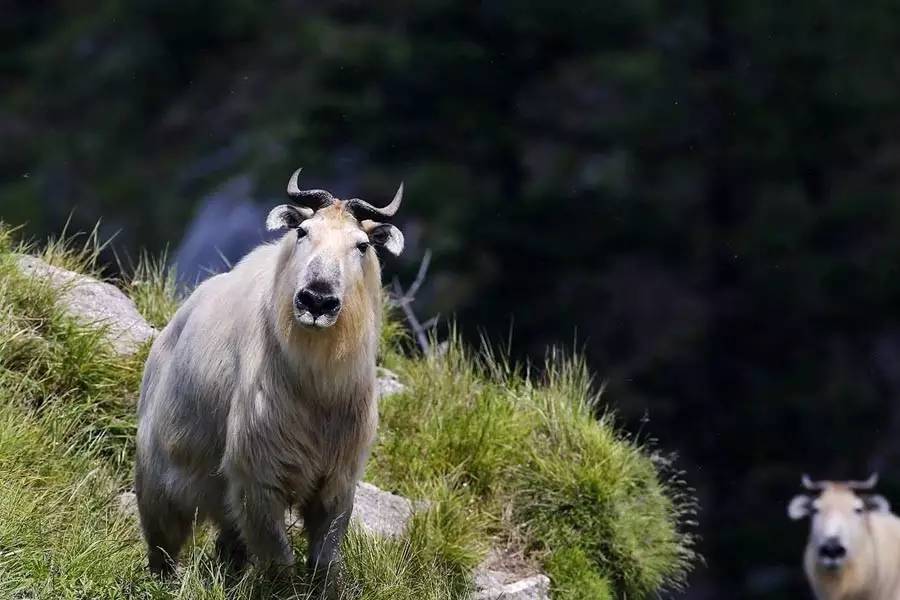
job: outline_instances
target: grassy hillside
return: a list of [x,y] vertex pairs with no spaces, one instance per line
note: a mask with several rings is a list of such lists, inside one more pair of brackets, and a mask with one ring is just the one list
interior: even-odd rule
[[[430,358],[409,357],[399,327],[387,327],[382,361],[406,382],[408,391],[382,401],[380,434],[366,477],[382,487],[433,502],[415,518],[404,538],[387,541],[354,531],[344,545],[348,572],[347,598],[451,599],[468,597],[472,571],[490,547],[502,547],[545,569],[552,578],[555,598],[644,598],[681,583],[694,558],[691,537],[684,532],[692,505],[681,484],[673,480],[665,459],[623,437],[603,413],[583,362],[551,353],[540,378],[531,377],[489,350],[474,353],[453,336],[445,353]],[[211,536],[197,530],[178,581],[160,583],[146,573],[141,539],[133,522],[115,510],[116,495],[130,486],[135,403],[145,350],[126,360],[112,354],[98,330],[76,324],[59,310],[52,287],[20,276],[11,257],[18,248],[9,229],[0,227],[0,597],[71,598],[304,598],[303,576],[272,581],[251,571],[238,580],[227,578],[212,557]],[[131,280],[120,282],[151,323],[163,325],[177,306],[169,274],[154,261],[144,261]],[[56,265],[96,275],[92,239],[83,250],[59,241],[34,250]],[[295,535],[298,552],[302,552],[303,536]]]

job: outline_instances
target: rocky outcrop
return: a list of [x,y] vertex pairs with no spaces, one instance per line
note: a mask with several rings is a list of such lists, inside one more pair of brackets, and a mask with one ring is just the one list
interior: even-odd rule
[[540,600],[549,598],[550,581],[545,575],[541,574],[534,564],[527,561],[519,554],[513,552],[495,549],[490,552],[475,572],[474,582],[476,591],[474,598],[478,600]]
[[[121,290],[110,284],[57,267],[31,256],[20,256],[17,261],[23,274],[47,280],[59,289],[61,303],[67,313],[83,323],[99,325],[103,327],[113,348],[122,355],[131,354],[157,333],[138,312],[134,303]],[[477,600],[545,600],[549,598],[550,580],[522,561],[513,559],[500,552],[492,552],[474,574],[475,589],[473,597]],[[362,482],[357,486],[353,519],[360,527],[373,534],[392,537],[403,535],[415,511],[428,508],[428,501],[416,502],[380,489],[372,484]],[[405,388],[396,375],[385,369],[379,368],[375,394],[380,398],[402,392]],[[119,495],[116,500],[117,507],[122,513],[134,518],[138,517],[135,493],[128,491]],[[292,526],[300,520],[289,513],[285,518]]]
[[395,537],[403,534],[414,512],[421,507],[408,499],[382,490],[374,485],[362,481],[357,485],[352,519],[368,532],[390,537]]
[[477,571],[475,580],[477,592],[475,596],[476,600],[543,600],[549,598],[550,581],[547,576],[540,574],[504,583],[508,577],[507,573],[488,571]]
[[68,314],[82,323],[101,326],[106,330],[108,339],[116,352],[123,355],[132,354],[145,342],[154,336],[156,331],[139,313],[133,301],[113,285],[51,265],[36,257],[23,255],[17,258],[20,270],[26,275],[45,280],[57,288],[60,294],[60,303]]
[[404,391],[405,387],[399,380],[396,374],[387,369],[379,367],[377,371],[376,388],[376,397],[380,399],[387,396],[400,393]]

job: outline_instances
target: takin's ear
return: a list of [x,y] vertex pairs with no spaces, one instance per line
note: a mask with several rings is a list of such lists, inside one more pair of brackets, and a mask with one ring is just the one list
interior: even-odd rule
[[878,512],[885,513],[890,512],[890,505],[887,499],[880,495],[868,495],[863,497],[865,509],[870,512]]
[[362,229],[368,234],[370,242],[377,247],[383,247],[396,257],[402,252],[404,245],[404,237],[401,231],[396,227],[387,223],[380,223],[369,220],[365,220],[361,222]]
[[791,520],[799,520],[809,516],[812,500],[809,496],[803,495],[797,495],[790,501],[788,508],[788,515]]
[[266,220],[266,226],[267,230],[272,231],[283,228],[294,229],[298,227],[300,223],[313,216],[314,210],[304,207],[298,207],[285,204],[276,207],[270,211]]

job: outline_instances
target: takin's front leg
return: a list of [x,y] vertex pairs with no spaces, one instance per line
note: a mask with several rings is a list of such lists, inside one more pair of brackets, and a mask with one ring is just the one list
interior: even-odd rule
[[303,519],[309,546],[307,566],[313,577],[317,579],[324,576],[325,580],[332,580],[339,576],[340,560],[340,546],[346,531],[353,508],[355,485],[331,498],[324,498],[321,493],[315,495],[303,508]]
[[281,567],[291,567],[294,563],[294,558],[289,539],[285,530],[284,517],[287,504],[280,492],[252,483],[233,483],[229,490],[229,504],[232,515],[249,552],[254,555],[260,564]]

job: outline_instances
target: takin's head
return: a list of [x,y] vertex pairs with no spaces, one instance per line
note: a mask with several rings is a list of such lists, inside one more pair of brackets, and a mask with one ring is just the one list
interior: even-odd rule
[[817,568],[829,572],[836,572],[847,563],[853,560],[869,541],[869,514],[875,512],[888,512],[890,508],[887,500],[879,495],[856,493],[873,489],[877,482],[877,474],[873,474],[868,480],[837,482],[830,481],[814,482],[805,474],[801,481],[807,490],[818,492],[817,496],[803,495],[794,496],[788,507],[788,516],[795,521],[810,516],[811,526],[808,547]]
[[286,191],[296,204],[278,206],[269,213],[266,224],[269,230],[287,228],[296,232],[296,244],[279,276],[292,280],[280,282],[284,290],[290,290],[295,322],[307,328],[328,328],[336,323],[348,296],[365,285],[367,279],[378,276],[378,263],[374,248],[382,247],[395,256],[403,250],[404,240],[402,233],[387,221],[394,216],[402,201],[403,189],[402,183],[390,204],[383,208],[377,208],[360,199],[338,200],[325,190],[299,190],[298,179],[301,168],[292,175]]

